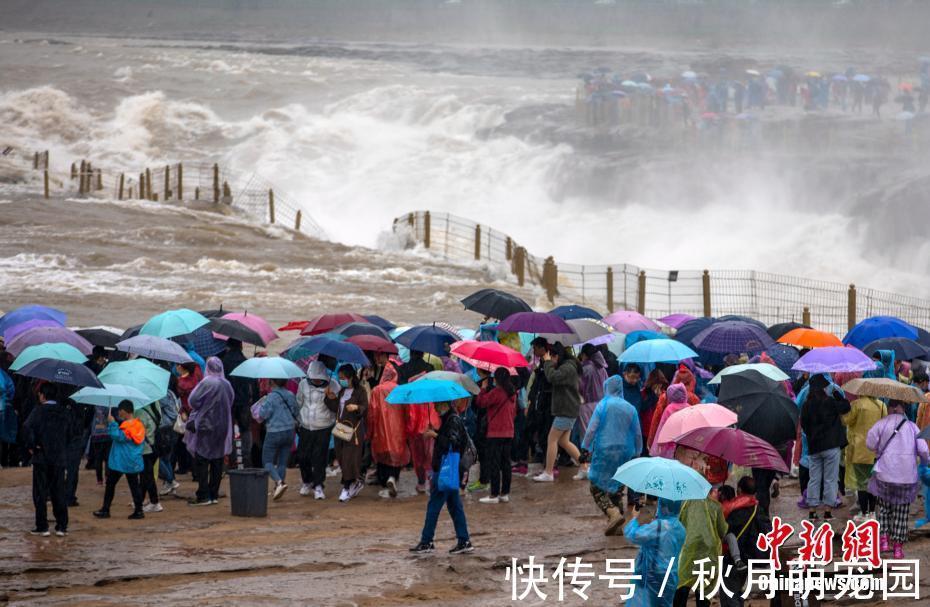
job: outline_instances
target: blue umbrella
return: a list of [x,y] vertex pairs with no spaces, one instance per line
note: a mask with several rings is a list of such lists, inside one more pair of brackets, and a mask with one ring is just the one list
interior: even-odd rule
[[775,363],[778,368],[785,373],[791,375],[793,374],[792,367],[800,357],[800,354],[796,348],[783,344],[776,343],[765,350],[765,352]]
[[690,347],[694,348],[693,339],[702,331],[716,322],[716,319],[708,317],[703,317],[690,320],[682,324],[677,330],[674,339],[681,342]]
[[918,332],[916,328],[902,320],[892,316],[875,316],[863,320],[853,327],[846,335],[843,340],[844,345],[852,345],[861,349],[876,340],[889,337],[903,337],[914,340],[918,339]]
[[11,311],[0,318],[0,334],[4,333],[6,329],[20,323],[37,319],[54,321],[63,327],[66,321],[66,314],[56,309],[39,305],[27,305]]
[[600,320],[604,317],[596,311],[587,307],[575,305],[564,305],[552,309],[549,313],[557,316],[565,320],[570,320],[588,318],[596,320]]
[[181,345],[189,351],[193,351],[197,354],[205,359],[222,353],[226,348],[226,342],[214,337],[213,331],[206,327],[201,327],[186,335],[172,337],[171,340]]
[[24,376],[56,383],[81,386],[103,387],[95,374],[87,367],[82,364],[61,360],[45,358],[35,360],[15,372]]
[[725,354],[730,353],[740,353],[759,352],[771,346],[774,342],[768,334],[765,327],[741,321],[722,321],[713,324],[702,331],[692,340],[696,347],[707,351]]
[[395,387],[386,399],[389,404],[419,404],[451,401],[472,396],[469,392],[457,382],[448,380],[434,379],[423,379]]
[[445,346],[460,340],[459,338],[448,331],[439,327],[432,325],[419,325],[411,328],[398,336],[395,341],[407,347],[408,349],[433,354],[437,356],[447,356]]
[[747,316],[737,315],[726,315],[716,318],[716,322],[727,321],[738,321],[747,323],[759,326],[767,331],[768,327],[762,322]]
[[642,341],[655,340],[668,340],[668,337],[658,332],[646,330],[642,330],[638,331],[634,331],[626,335],[623,347],[628,348],[633,345]]
[[305,376],[304,371],[291,361],[280,357],[254,357],[243,362],[230,372],[230,376],[243,377],[258,379],[280,379],[301,378]]
[[152,317],[141,327],[139,333],[167,338],[188,334],[209,323],[209,319],[190,309],[182,308],[167,311]]
[[343,341],[330,334],[325,334],[304,339],[290,347],[281,355],[290,360],[300,360],[310,356],[322,354],[333,358],[339,361],[367,366],[371,364],[364,352],[357,345]]
[[707,480],[697,471],[674,460],[658,457],[641,457],[629,461],[617,469],[613,479],[637,492],[674,501],[706,498],[711,488]]
[[918,358],[923,359],[927,359],[930,354],[930,350],[916,341],[915,340],[902,337],[890,337],[876,340],[868,344],[863,350],[866,355],[873,356],[878,350],[893,350],[897,360],[907,361]]
[[146,394],[131,386],[112,383],[103,383],[104,388],[87,387],[83,388],[70,397],[75,402],[110,408],[118,406],[121,401],[129,399],[137,410],[154,402]]
[[364,315],[364,317],[368,322],[385,330],[386,331],[391,331],[397,328],[397,326],[388,320],[380,316],[376,315]]
[[683,344],[672,339],[657,339],[637,342],[624,351],[619,357],[619,363],[645,363],[678,362],[685,359],[698,357],[697,353]]
[[148,397],[150,403],[159,400],[167,394],[171,374],[166,370],[145,359],[137,359],[128,361],[111,362],[99,373],[100,380],[109,383],[127,385],[137,389]]
[[337,333],[346,337],[351,337],[363,335],[367,335],[379,337],[390,341],[390,335],[383,329],[375,325],[370,323],[354,322],[350,322],[335,328],[332,332]]

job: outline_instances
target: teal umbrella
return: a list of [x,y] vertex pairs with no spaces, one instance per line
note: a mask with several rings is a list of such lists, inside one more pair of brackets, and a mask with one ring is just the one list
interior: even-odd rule
[[685,359],[697,358],[698,354],[682,343],[672,339],[653,339],[634,343],[618,357],[621,363],[643,363],[678,362]]
[[209,323],[208,319],[199,313],[189,309],[183,308],[175,310],[170,310],[154,316],[147,321],[140,329],[139,334],[155,336],[165,338],[169,338],[181,335],[186,335]]
[[147,360],[141,359],[109,363],[98,376],[101,382],[126,385],[135,388],[146,396],[152,402],[159,400],[167,394],[170,376],[168,371]]
[[674,460],[658,457],[644,457],[631,460],[618,468],[613,479],[637,492],[661,498],[677,501],[706,498],[711,488],[710,483],[697,471]]
[[472,396],[470,392],[456,381],[439,379],[421,379],[411,383],[400,385],[394,388],[386,399],[389,404],[419,404],[451,401]]
[[751,364],[742,364],[730,366],[725,368],[707,383],[712,384],[720,384],[724,376],[755,370],[767,377],[776,381],[783,381],[791,379],[790,377],[774,365],[767,363],[755,363]]
[[24,349],[16,358],[10,366],[10,370],[17,371],[23,367],[37,359],[46,358],[66,361],[79,364],[82,364],[87,361],[87,357],[76,348],[69,344],[58,342],[51,342],[30,346]]
[[230,376],[244,377],[258,379],[278,379],[301,378],[305,376],[304,371],[294,363],[281,357],[256,357],[246,360],[231,371]]
[[130,400],[136,409],[144,407],[154,402],[146,394],[131,386],[112,383],[105,383],[103,388],[84,387],[71,397],[75,402],[97,406],[113,408],[117,406],[124,400]]

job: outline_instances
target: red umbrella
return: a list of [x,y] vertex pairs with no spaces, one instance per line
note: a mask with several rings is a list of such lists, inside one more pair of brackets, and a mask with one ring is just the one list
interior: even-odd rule
[[466,340],[453,343],[450,348],[450,353],[456,357],[478,368],[493,370],[499,367],[506,367],[512,369],[516,367],[524,367],[528,366],[526,359],[520,353],[513,349],[496,342]]
[[291,321],[283,326],[278,328],[277,331],[301,331],[306,328],[310,321]]
[[320,315],[309,321],[307,325],[301,331],[300,335],[316,335],[328,332],[342,325],[353,322],[357,322],[368,323],[367,319],[363,316],[353,313],[334,313]]
[[674,439],[675,443],[718,457],[742,466],[788,472],[787,466],[783,458],[773,446],[767,442],[742,430],[725,427],[705,427],[692,430]]
[[370,335],[357,335],[348,338],[344,341],[354,344],[365,351],[393,354],[398,354],[398,348],[391,342],[381,337]]

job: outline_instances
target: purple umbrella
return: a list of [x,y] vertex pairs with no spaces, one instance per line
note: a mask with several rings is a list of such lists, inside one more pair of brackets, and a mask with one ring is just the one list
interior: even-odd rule
[[27,330],[37,327],[60,327],[61,325],[57,321],[49,319],[38,319],[38,318],[19,323],[8,327],[3,332],[3,340],[8,343],[19,334]]
[[26,321],[36,319],[43,319],[56,321],[59,325],[63,326],[66,320],[65,313],[55,309],[39,305],[28,305],[16,309],[0,317],[0,332],[4,332],[7,328]]
[[509,316],[498,325],[498,331],[513,332],[563,334],[574,334],[572,327],[561,318],[551,313],[533,312],[520,312]]
[[876,362],[856,348],[835,346],[813,349],[803,356],[792,366],[792,370],[807,372],[812,374],[837,372],[872,371],[876,369]]
[[677,329],[685,323],[696,318],[697,317],[682,313],[676,313],[657,319],[660,322],[670,327]]
[[700,332],[693,340],[694,346],[705,351],[727,354],[732,353],[746,353],[762,351],[774,344],[774,342],[763,327],[741,321],[721,321],[713,324]]
[[718,457],[742,466],[788,472],[786,463],[773,446],[764,440],[739,429],[724,427],[704,427],[692,430],[674,439],[675,443]]
[[6,349],[16,357],[25,349],[30,346],[53,342],[70,344],[86,355],[91,355],[93,348],[92,344],[76,333],[63,327],[36,327],[21,333],[10,342],[6,344]]

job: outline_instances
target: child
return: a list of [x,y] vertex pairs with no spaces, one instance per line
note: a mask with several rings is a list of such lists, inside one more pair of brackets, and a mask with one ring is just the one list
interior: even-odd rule
[[139,475],[144,469],[142,452],[145,438],[145,429],[141,421],[134,417],[134,407],[131,401],[125,399],[119,403],[117,414],[120,420],[119,425],[110,415],[108,427],[112,444],[107,464],[107,471],[104,501],[100,510],[93,512],[96,518],[109,518],[116,485],[124,473],[130,488],[134,505],[134,512],[127,518],[135,520],[144,518],[142,502],[143,498]]

